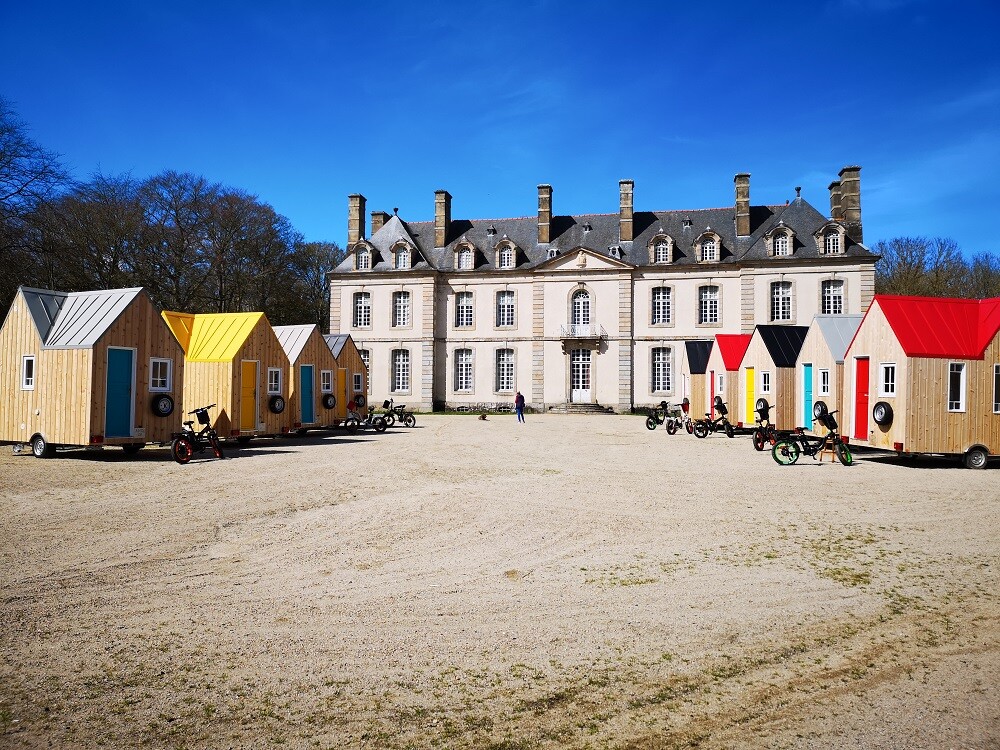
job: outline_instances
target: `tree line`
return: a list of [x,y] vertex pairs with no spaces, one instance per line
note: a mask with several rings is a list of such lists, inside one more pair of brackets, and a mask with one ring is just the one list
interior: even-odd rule
[[876,292],[884,294],[973,298],[1000,297],[1000,256],[991,252],[980,252],[967,259],[954,240],[944,238],[902,237],[875,243],[871,249],[880,256],[876,266]]
[[345,255],[335,242],[307,242],[288,220],[252,194],[209,181],[198,175],[169,171],[141,180],[128,175],[96,175],[84,182],[71,180],[56,155],[35,143],[9,106],[0,97],[0,306],[6,311],[19,285],[69,291],[143,286],[161,309],[195,312],[264,311],[274,325],[316,323],[326,332],[329,308],[326,275]]

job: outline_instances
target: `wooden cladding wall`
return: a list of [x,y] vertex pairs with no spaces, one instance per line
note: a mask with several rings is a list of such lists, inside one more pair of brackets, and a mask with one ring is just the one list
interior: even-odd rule
[[334,416],[334,410],[324,408],[322,401],[326,393],[321,391],[321,371],[331,371],[331,383],[334,389],[331,393],[335,392],[336,372],[338,364],[317,326],[311,332],[296,361],[290,363],[290,376],[288,382],[288,408],[291,421],[302,421],[302,406],[300,400],[300,365],[312,365],[314,378],[313,395],[313,407],[314,421],[308,424],[319,425],[328,425]]
[[[363,395],[367,404],[369,397],[369,390],[368,381],[369,375],[359,351],[351,337],[345,343],[336,361],[339,368],[346,370],[347,381],[346,390],[349,398],[353,398],[356,393]],[[357,372],[362,374],[362,389],[358,393],[354,388],[354,376]],[[375,406],[381,406],[379,401]],[[416,355],[411,353],[411,357]]]
[[[804,414],[803,405],[805,383],[801,380],[805,374],[803,367],[806,363],[812,365],[812,402],[822,401],[826,404],[829,411],[840,411],[835,417],[843,429],[843,420],[840,373],[842,369],[837,363],[818,325],[814,321],[805,337],[797,362],[797,371],[796,390],[798,401],[795,406],[798,421],[804,426],[808,426],[810,415]],[[829,393],[822,393],[820,389],[821,381],[820,373],[825,370],[829,372]],[[818,421],[814,421],[812,433],[825,435],[826,431]]]

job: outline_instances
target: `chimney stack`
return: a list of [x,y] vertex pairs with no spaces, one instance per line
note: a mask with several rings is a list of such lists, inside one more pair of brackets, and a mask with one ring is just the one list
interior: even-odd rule
[[751,233],[750,224],[750,198],[749,194],[750,186],[750,173],[739,173],[734,177],[736,202],[735,206],[736,210],[735,216],[736,230],[737,237],[749,237]]
[[389,215],[383,211],[373,211],[371,214],[371,234],[372,236],[389,220]]
[[546,244],[550,242],[551,234],[552,204],[552,187],[547,184],[540,184],[538,187],[538,219],[537,224],[538,244]]
[[620,190],[620,217],[619,221],[620,235],[620,242],[631,242],[634,238],[634,226],[633,221],[634,207],[633,202],[634,184],[633,180],[620,180],[619,184]]
[[863,237],[861,213],[860,184],[860,166],[853,165],[844,167],[839,173],[841,185],[841,219],[845,226],[848,235],[857,243],[863,243]]
[[350,194],[349,199],[348,236],[348,247],[352,246],[359,241],[364,234],[365,228],[364,216],[366,200],[364,196],[360,194]]
[[843,217],[842,212],[842,202],[841,181],[834,181],[829,184],[830,198],[830,217],[835,221],[841,221]]
[[443,248],[447,243],[447,236],[451,221],[451,202],[452,196],[445,190],[436,190],[435,195],[435,248]]

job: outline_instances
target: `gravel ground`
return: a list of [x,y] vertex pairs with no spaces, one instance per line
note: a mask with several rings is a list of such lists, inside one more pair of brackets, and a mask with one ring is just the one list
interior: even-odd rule
[[0,453],[0,747],[305,748],[811,748],[1000,748],[1000,467],[975,472],[930,460],[911,465],[863,454],[852,467],[804,459],[782,468],[744,438],[669,436],[627,416],[490,417],[419,415],[417,428],[351,436],[337,433],[227,448],[227,459],[174,464],[163,449],[147,449],[131,461],[119,451],[65,453],[49,461]]

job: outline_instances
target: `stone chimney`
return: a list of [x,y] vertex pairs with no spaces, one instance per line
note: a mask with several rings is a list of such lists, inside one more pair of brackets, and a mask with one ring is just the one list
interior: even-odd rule
[[735,217],[736,233],[737,237],[749,237],[751,233],[750,220],[750,173],[740,173],[734,176],[735,190]]
[[347,243],[349,247],[358,242],[364,234],[365,228],[364,214],[365,210],[366,200],[364,196],[360,194],[350,194],[349,199],[348,232],[348,238]]
[[451,222],[451,202],[452,196],[445,190],[436,190],[435,195],[435,247],[438,248],[444,247],[447,243],[448,237],[448,232]]
[[853,165],[844,167],[839,173],[841,186],[841,219],[850,237],[857,243],[863,243],[863,236],[861,212],[860,185],[860,166]]
[[550,242],[551,234],[552,204],[552,186],[545,184],[540,184],[538,187],[538,212],[537,231],[539,244],[546,244]]
[[841,181],[834,181],[829,184],[830,198],[830,215],[831,219],[838,221],[842,220],[842,202]]
[[383,211],[373,211],[371,214],[371,234],[372,236],[389,220],[389,215]]
[[633,180],[620,180],[619,184],[620,190],[620,217],[619,221],[620,237],[620,242],[628,242],[634,240],[634,230],[633,217],[634,211],[633,198],[634,184]]

